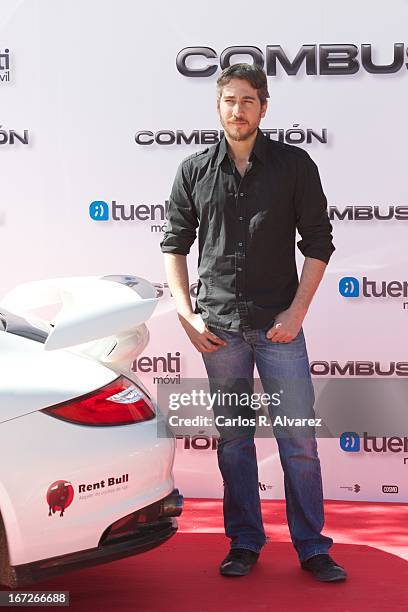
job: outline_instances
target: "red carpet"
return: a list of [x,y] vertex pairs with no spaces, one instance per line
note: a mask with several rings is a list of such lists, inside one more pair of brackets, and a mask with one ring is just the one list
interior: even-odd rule
[[71,599],[70,610],[107,612],[113,610],[162,611],[212,611],[232,608],[236,610],[317,611],[349,612],[371,610],[408,611],[408,564],[404,557],[408,558],[408,510],[406,505],[356,502],[326,502],[326,533],[334,537],[336,542],[332,549],[333,557],[346,567],[350,577],[347,582],[338,584],[320,584],[299,568],[296,556],[289,540],[284,511],[284,502],[269,501],[263,502],[264,522],[271,541],[264,548],[259,563],[248,576],[234,579],[219,576],[217,566],[229,547],[222,530],[221,501],[187,499],[178,534],[160,548],[138,556],[95,568],[74,572],[34,586],[36,590],[69,590]]

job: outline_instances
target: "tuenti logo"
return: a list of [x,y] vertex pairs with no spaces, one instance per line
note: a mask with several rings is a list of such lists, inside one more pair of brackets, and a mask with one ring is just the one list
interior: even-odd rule
[[347,452],[359,452],[360,448],[360,439],[358,434],[354,432],[344,432],[340,437],[339,441],[341,449]]
[[360,449],[367,453],[386,453],[388,452],[393,453],[408,452],[408,437],[400,437],[396,436],[388,437],[381,437],[371,436],[366,432],[363,433],[362,438],[362,448],[361,445],[360,435],[356,432],[344,432],[339,439],[341,449],[346,452],[359,452]]
[[180,373],[180,353],[178,350],[174,355],[169,352],[164,356],[155,356],[153,357],[143,356],[133,361],[132,366],[132,371],[145,373],[149,372]]
[[10,51],[7,47],[4,50],[0,49],[0,84],[5,83],[10,83]]
[[[387,298],[395,299],[396,298],[408,298],[408,281],[404,280],[402,281],[394,280],[390,281],[380,280],[369,280],[366,276],[360,280],[352,276],[347,276],[340,278],[338,288],[339,292],[343,297],[350,298],[356,298],[361,297],[370,299]],[[403,302],[402,307],[408,310],[408,302]]]
[[126,222],[130,221],[135,222],[149,222],[160,221],[160,224],[152,224],[150,228],[152,232],[165,232],[166,220],[169,204],[167,199],[164,204],[153,204],[149,205],[145,204],[136,205],[132,204],[120,204],[115,200],[108,202],[101,200],[95,200],[89,206],[89,215],[92,220],[97,221],[103,221]]
[[[213,48],[204,46],[196,46],[183,48],[176,56],[176,69],[185,77],[209,77],[217,72],[218,67],[222,70],[235,63],[242,61],[240,57],[233,61],[235,57],[245,55],[252,59],[253,63],[263,68],[268,76],[278,76],[277,63],[279,62],[282,72],[289,76],[296,76],[304,63],[306,75],[352,75],[356,73],[362,68],[367,72],[373,74],[394,74],[408,65],[404,62],[405,56],[405,43],[394,43],[393,47],[394,55],[393,62],[386,64],[374,64],[372,57],[372,44],[361,44],[361,57],[359,62],[359,47],[355,44],[310,44],[302,45],[293,59],[288,57],[281,45],[266,45],[265,53],[256,46],[231,46],[226,48],[219,54]],[[192,57],[195,65],[190,65]]]
[[398,494],[399,490],[399,487],[396,485],[382,485],[382,492],[386,494]]
[[[149,130],[141,130],[136,132],[134,139],[136,144],[144,146],[153,144],[162,145],[212,145],[218,143],[224,134],[223,130],[204,130],[194,129],[188,132],[179,129],[175,130],[164,129],[156,132]],[[290,144],[311,144],[314,140],[325,145],[328,141],[327,128],[321,128],[317,130],[312,128],[301,128],[299,123],[294,123],[291,128],[287,129],[283,128],[277,128],[269,129],[261,128],[261,130],[267,138]]]
[[372,206],[352,206],[351,205],[340,209],[335,206],[329,206],[328,212],[330,220],[335,221],[373,221],[408,220],[408,206],[390,206],[382,208],[378,205]]
[[89,212],[90,216],[93,220],[100,221],[105,221],[109,220],[109,208],[107,203],[103,201],[93,201],[89,207]]
[[359,297],[360,293],[359,281],[354,277],[343,277],[339,282],[339,291],[342,296],[347,297]]
[[142,373],[156,373],[165,374],[165,376],[155,376],[153,379],[153,383],[177,384],[181,384],[181,379],[180,375],[181,367],[180,352],[178,350],[173,354],[169,352],[165,355],[149,357],[150,356],[143,356],[133,361],[131,367],[132,371]]

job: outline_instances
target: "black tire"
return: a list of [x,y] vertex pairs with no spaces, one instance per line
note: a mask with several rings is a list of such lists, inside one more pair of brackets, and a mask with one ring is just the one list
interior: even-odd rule
[[8,548],[7,538],[5,529],[1,514],[0,515],[0,584],[7,586],[14,589],[17,585],[15,574],[10,566]]

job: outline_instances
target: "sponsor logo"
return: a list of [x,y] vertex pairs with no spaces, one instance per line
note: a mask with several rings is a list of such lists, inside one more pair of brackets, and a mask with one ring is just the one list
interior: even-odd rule
[[359,484],[355,484],[351,486],[340,486],[340,489],[342,489],[346,490],[350,492],[358,493],[361,491],[361,487]]
[[390,206],[382,208],[379,206],[347,206],[341,210],[335,206],[330,206],[328,210],[330,220],[341,221],[375,221],[404,220],[408,220],[408,206]]
[[[408,65],[404,63],[405,55],[405,43],[394,43],[393,47],[394,55],[393,62],[386,64],[374,64],[372,57],[372,44],[361,44],[361,50],[356,44],[310,44],[302,45],[294,57],[288,57],[281,45],[267,45],[264,52],[256,46],[229,46],[219,54],[211,47],[200,46],[183,48],[176,56],[176,67],[180,74],[187,77],[209,77],[216,73],[219,67],[222,70],[232,64],[242,61],[238,56],[249,56],[255,64],[263,68],[268,76],[278,76],[277,64],[280,63],[280,73],[290,76],[296,76],[304,64],[305,69],[300,72],[307,75],[352,75],[358,72],[361,68],[370,74],[391,74],[397,72]],[[236,61],[231,60],[237,57]]]
[[[222,138],[224,134],[223,130],[202,130],[194,129],[187,133],[182,130],[159,130],[157,133],[150,130],[143,130],[136,132],[134,139],[136,144],[144,146],[156,144],[159,145],[212,145],[217,143]],[[264,135],[271,139],[290,144],[311,144],[314,140],[325,145],[328,141],[327,128],[322,128],[318,130],[310,128],[301,128],[299,124],[293,124],[292,128],[287,129],[281,128],[267,129],[261,128]]]
[[207,436],[201,433],[198,435],[191,436],[189,435],[175,435],[177,441],[180,441],[182,449],[187,450],[196,450],[200,451],[205,450],[211,450],[213,451],[217,449],[218,442],[219,436]]
[[343,277],[339,282],[339,291],[342,296],[347,297],[359,297],[360,293],[359,282],[355,277]]
[[262,493],[263,492],[267,490],[271,490],[273,487],[273,485],[269,485],[261,482],[259,482],[259,489]]
[[[371,436],[365,431],[362,436],[362,450],[367,453],[399,453],[401,452],[408,453],[408,437],[403,437],[393,436],[388,438]],[[339,439],[341,449],[346,452],[356,452],[360,451],[361,444],[360,435],[355,432],[344,432]]]
[[166,220],[169,204],[167,199],[164,204],[153,204],[149,205],[145,204],[136,205],[132,204],[117,203],[114,199],[110,203],[100,200],[92,202],[89,207],[89,215],[92,220],[97,221],[104,221],[125,222],[130,221],[135,222],[149,222],[158,221],[162,223],[151,225],[151,231],[156,233],[165,232]]
[[145,373],[150,372],[180,373],[180,352],[177,351],[174,355],[169,352],[164,356],[156,356],[152,357],[144,356],[133,361],[132,366],[132,370],[135,372],[141,372]]
[[64,512],[72,503],[74,496],[74,490],[71,482],[64,480],[59,480],[52,483],[48,488],[46,495],[46,499],[49,509],[48,516],[51,516],[58,512],[60,517],[64,516]]
[[382,492],[386,494],[397,494],[399,491],[399,487],[396,485],[382,485]]
[[[165,373],[166,376],[153,377],[153,383],[176,384],[181,384],[180,370],[181,372],[180,354],[178,351],[173,354],[169,352],[162,356],[152,356],[154,357],[143,356],[133,361],[131,367],[132,371],[140,373],[148,373],[152,372],[157,373]],[[173,373],[173,376],[168,375]]]
[[[360,297],[370,299],[388,298],[391,299],[408,297],[408,281],[404,280],[402,281],[394,280],[390,281],[380,280],[369,280],[366,276],[360,280],[355,277],[348,276],[339,279],[339,292],[343,297],[350,298]],[[408,309],[408,302],[402,302],[403,309]]]
[[10,82],[10,51],[7,47],[4,50],[0,49],[0,84]]
[[109,208],[107,203],[103,201],[93,201],[89,207],[89,212],[90,216],[93,220],[100,221],[105,221],[109,220]]
[[310,363],[310,370],[312,375],[317,376],[372,376],[387,377],[394,376],[403,377],[408,376],[408,362],[395,362],[391,361],[386,364],[376,361],[348,361],[340,363],[337,361],[314,361]]
[[29,143],[29,135],[28,130],[23,130],[23,132],[18,132],[14,130],[10,130],[4,129],[0,124],[0,145],[15,145],[19,143],[26,145],[30,144]]
[[78,493],[80,494],[89,492],[98,491],[105,488],[114,487],[118,485],[122,485],[129,482],[129,474],[125,473],[119,477],[115,476],[111,476],[96,482],[90,483],[82,483],[78,485]]
[[340,446],[343,451],[350,452],[359,452],[360,448],[360,439],[358,434],[354,432],[345,432],[340,436],[339,443],[340,441]]

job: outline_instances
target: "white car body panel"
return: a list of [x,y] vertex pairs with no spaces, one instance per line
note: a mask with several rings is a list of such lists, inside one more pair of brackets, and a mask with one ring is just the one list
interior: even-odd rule
[[[2,450],[9,459],[6,466],[2,461],[0,472],[3,494],[0,489],[0,501],[10,546],[10,559],[12,564],[16,565],[96,547],[104,530],[116,520],[163,497],[175,487],[171,471],[174,454],[174,443],[172,439],[157,439],[157,420],[120,427],[84,427],[64,422],[37,412],[2,424],[1,441]],[[74,499],[62,518],[57,513],[49,517],[46,496],[49,485],[60,478],[71,482],[74,489]],[[110,477],[120,477],[124,474],[129,474],[126,490],[115,491],[116,487],[107,487],[106,479]],[[95,491],[79,494],[79,484],[92,484],[105,479],[105,488],[97,490],[100,495],[94,495]],[[12,500],[13,514],[8,513],[4,502]],[[26,474],[28,461],[30,465],[30,473]],[[92,497],[80,498],[92,493]]]
[[[142,278],[119,277],[90,277],[41,281],[20,285],[0,302],[0,308],[24,317],[35,325],[48,331],[48,339],[44,343],[0,330],[0,511],[6,530],[11,566],[18,566],[41,560],[95,548],[106,528],[120,518],[163,498],[174,489],[172,470],[175,448],[174,438],[158,436],[157,429],[164,421],[155,403],[156,416],[151,420],[130,425],[110,426],[85,426],[54,418],[40,410],[84,395],[108,384],[123,374],[143,389],[137,377],[130,369],[132,360],[143,350],[148,340],[148,331],[144,323],[152,313],[157,301],[154,288]],[[50,484],[63,479],[72,485],[75,497],[62,515],[49,513],[47,494]],[[59,313],[51,319],[37,313],[59,303]],[[109,478],[119,479],[110,485]]]
[[117,373],[83,356],[73,354],[67,351],[48,352],[44,350],[44,345],[16,335],[3,333],[0,337],[0,423],[42,408],[56,404],[87,393],[109,383],[117,377]]
[[30,310],[61,301],[63,306],[54,321],[55,326],[49,335],[45,345],[46,350],[54,350],[84,343],[100,338],[127,331],[140,325],[150,317],[158,303],[153,285],[139,279],[138,293],[125,285],[99,277],[56,279],[52,281],[35,281],[21,285],[6,295],[0,304],[7,310],[24,315]]

